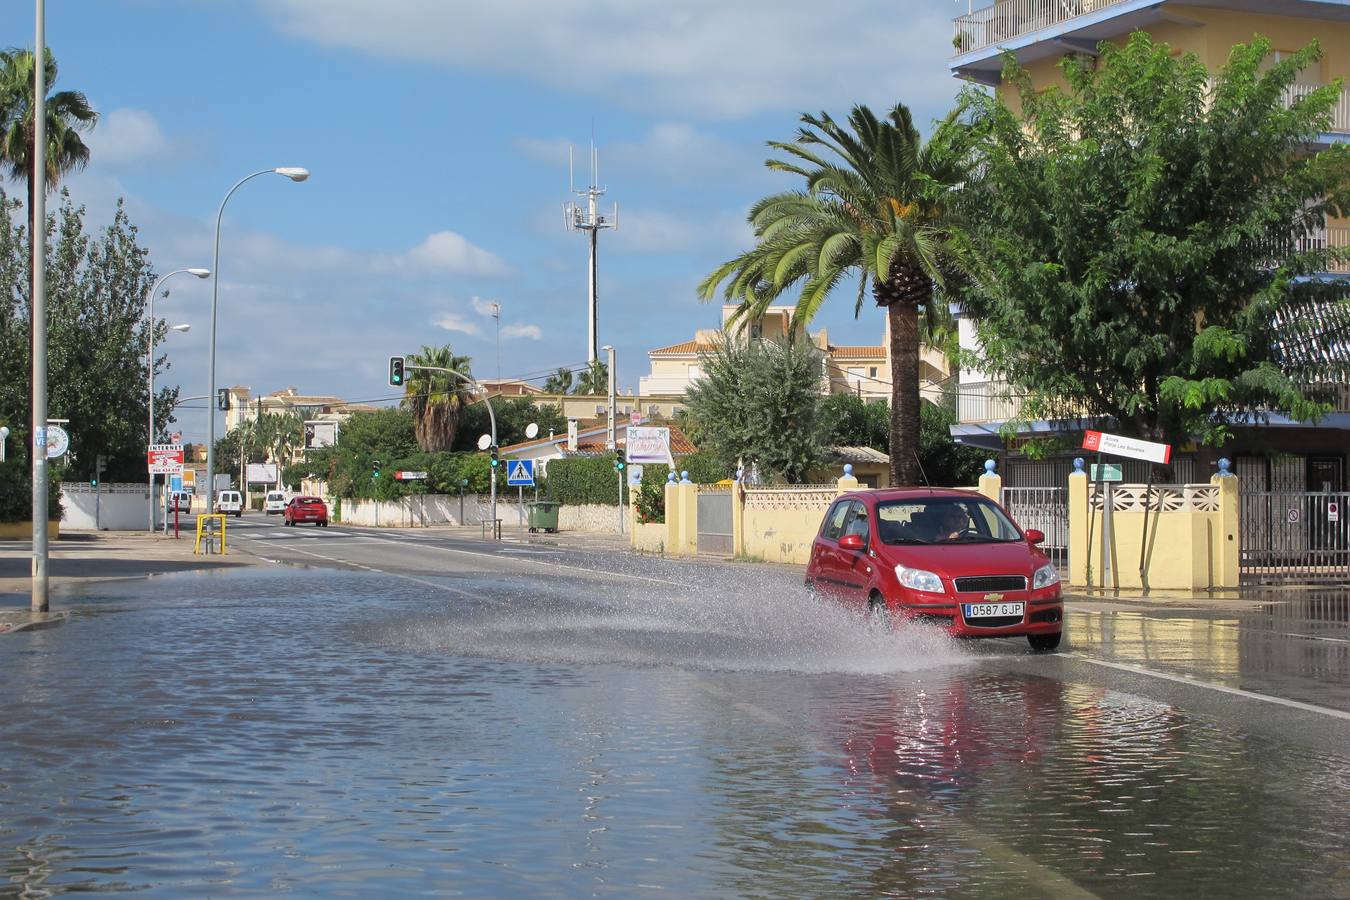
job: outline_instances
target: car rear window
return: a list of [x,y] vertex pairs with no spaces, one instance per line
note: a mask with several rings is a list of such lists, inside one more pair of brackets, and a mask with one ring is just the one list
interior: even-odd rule
[[322,504],[323,501],[319,498],[311,497],[298,498],[298,503],[306,505]]

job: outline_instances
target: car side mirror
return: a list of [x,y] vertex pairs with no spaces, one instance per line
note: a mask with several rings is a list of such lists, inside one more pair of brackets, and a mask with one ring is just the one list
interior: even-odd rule
[[1033,545],[1038,545],[1045,541],[1046,535],[1038,529],[1027,529],[1025,532],[1025,537],[1028,542]]
[[841,549],[862,552],[865,548],[865,540],[861,535],[855,534],[846,534],[839,539],[839,545]]

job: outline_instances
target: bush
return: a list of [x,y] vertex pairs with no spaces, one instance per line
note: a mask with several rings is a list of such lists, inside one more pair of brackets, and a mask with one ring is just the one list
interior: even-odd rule
[[[640,523],[665,523],[665,488],[671,468],[664,464],[649,464],[644,466],[643,476],[637,499],[638,517]],[[698,484],[711,484],[732,477],[711,454],[697,453],[677,459],[677,471],[687,471],[691,482]]]
[[[619,503],[619,477],[614,468],[615,457],[612,453],[597,457],[587,457],[552,460],[548,467],[547,497],[558,502],[573,505],[596,504],[615,505]],[[629,493],[625,484],[623,494],[626,503]]]
[[[32,485],[31,472],[25,460],[11,459],[0,465],[0,522],[24,522],[32,520]],[[60,498],[61,471],[57,467],[48,466],[48,519],[54,521],[60,521],[63,511]]]

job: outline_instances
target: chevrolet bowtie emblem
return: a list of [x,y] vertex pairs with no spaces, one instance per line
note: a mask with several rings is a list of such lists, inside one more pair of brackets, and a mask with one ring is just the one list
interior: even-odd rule
[[1000,593],[987,593],[984,597],[984,601],[991,601],[995,602],[1004,599],[1004,594]]

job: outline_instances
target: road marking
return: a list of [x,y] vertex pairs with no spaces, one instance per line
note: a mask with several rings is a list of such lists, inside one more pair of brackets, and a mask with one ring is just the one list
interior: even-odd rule
[[481,595],[412,576],[383,570],[373,567],[313,552],[299,547],[292,546],[288,548],[299,553],[337,563],[342,565],[355,567],[366,571],[410,581],[447,592],[457,594],[467,598],[477,600],[482,599]]
[[1077,653],[1061,653],[1060,655],[1080,660],[1089,664],[1151,677],[1261,701],[1350,721],[1350,712],[1242,689],[1230,687],[1185,676],[1172,674],[1133,665],[1096,659]]
[[[525,557],[507,557],[518,562],[528,562],[537,565],[563,569],[580,572],[588,575],[613,577],[666,585],[682,588],[688,588],[686,584],[669,580],[631,574],[590,569]],[[489,553],[430,545],[425,545],[425,549],[486,558],[500,559],[502,553]],[[399,543],[389,539],[375,537],[371,540],[386,540],[391,543]]]

